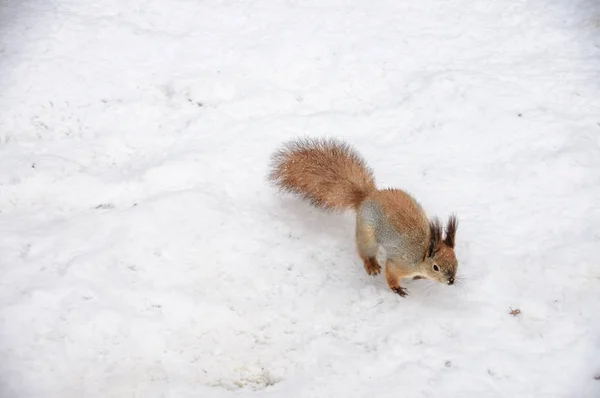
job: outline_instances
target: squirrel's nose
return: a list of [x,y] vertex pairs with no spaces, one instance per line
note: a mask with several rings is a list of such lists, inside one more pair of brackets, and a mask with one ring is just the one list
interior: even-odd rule
[[453,285],[454,283],[454,278],[449,278],[448,281],[448,285]]

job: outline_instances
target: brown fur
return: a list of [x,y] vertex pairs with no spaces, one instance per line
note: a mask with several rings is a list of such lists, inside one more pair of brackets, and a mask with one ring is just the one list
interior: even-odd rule
[[439,249],[439,246],[442,241],[442,225],[439,219],[436,217],[429,222],[429,245],[427,253],[427,257],[431,257],[435,253],[436,249]]
[[[420,279],[425,278],[446,284],[453,284],[458,264],[454,252],[455,238],[458,221],[455,216],[451,216],[445,230],[438,218],[429,219],[418,202],[407,193],[399,189],[377,189],[372,173],[361,156],[346,143],[332,139],[300,139],[286,144],[272,156],[269,180],[282,190],[298,195],[316,207],[327,210],[364,209],[374,203],[382,216],[377,216],[375,224],[370,215],[359,216],[357,211],[356,238],[358,252],[369,275],[378,275],[382,270],[376,258],[377,250],[381,242],[377,241],[377,232],[389,234],[388,229],[396,231],[392,239],[399,239],[390,246],[397,252],[385,261],[385,279],[390,289],[403,297],[407,295],[406,289],[400,286],[399,281],[404,278]],[[367,199],[366,207],[360,205]],[[403,248],[398,252],[397,247]]]
[[298,195],[316,207],[326,210],[340,210],[356,208],[371,191],[375,190],[375,184],[372,172],[359,154],[348,145],[337,140],[313,139],[301,139],[286,143],[283,147],[274,154],[271,159],[271,171],[268,179],[282,190]]
[[[411,245],[422,247],[428,242],[428,232],[427,228],[428,221],[427,217],[415,200],[409,194],[399,189],[389,188],[373,192],[369,197],[379,203],[383,209],[384,213],[388,214],[388,219],[393,226],[398,231],[404,231],[406,238]],[[423,255],[425,254],[425,250],[423,250]]]
[[378,275],[381,271],[381,267],[375,257],[370,257],[363,260],[365,268],[365,269],[369,275]]
[[356,232],[356,244],[359,256],[361,257],[365,266],[365,269],[369,275],[376,275],[380,273],[381,267],[376,259],[377,243],[375,230],[373,227],[366,225],[361,225],[357,219]]
[[448,246],[452,248],[454,248],[455,244],[455,237],[458,224],[458,221],[456,216],[452,215],[449,219],[446,229],[446,238],[444,239],[444,243]]
[[398,264],[391,262],[393,261],[387,260],[385,268],[385,276],[386,282],[388,286],[394,293],[398,294],[403,297],[407,297],[408,293],[406,289],[400,286],[399,281],[403,278],[410,276],[405,272],[406,267],[399,267]]

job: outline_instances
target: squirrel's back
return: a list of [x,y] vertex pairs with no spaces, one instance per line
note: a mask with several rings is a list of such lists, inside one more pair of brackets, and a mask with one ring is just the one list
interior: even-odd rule
[[415,263],[423,258],[429,241],[429,222],[421,205],[409,194],[399,189],[384,189],[372,193],[358,208],[358,225],[362,228],[372,228],[378,241],[386,250],[390,257],[402,256],[407,263]]
[[362,157],[346,143],[333,139],[298,139],[287,143],[272,156],[269,179],[282,190],[298,195],[307,200],[316,207],[329,210],[356,209],[368,195],[377,190],[372,172]]

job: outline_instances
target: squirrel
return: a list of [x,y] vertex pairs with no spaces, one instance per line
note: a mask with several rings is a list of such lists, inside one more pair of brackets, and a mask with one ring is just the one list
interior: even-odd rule
[[337,139],[301,138],[286,143],[272,155],[268,180],[281,191],[293,194],[307,201],[315,207],[327,211],[354,210],[356,214],[355,237],[357,250],[368,275],[379,275],[382,269],[376,257],[380,246],[385,249],[386,259],[384,275],[389,289],[405,298],[409,292],[399,284],[402,278],[420,279],[424,278],[447,285],[454,285],[458,264],[454,250],[458,221],[455,215],[450,216],[444,232],[441,223],[437,217],[429,219],[422,207],[412,196],[403,190],[394,188],[377,189],[372,171],[358,152],[348,144]]

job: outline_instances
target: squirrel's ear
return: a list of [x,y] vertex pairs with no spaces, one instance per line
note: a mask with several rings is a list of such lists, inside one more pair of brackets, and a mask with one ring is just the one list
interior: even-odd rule
[[442,239],[442,225],[438,218],[434,218],[429,222],[430,230],[430,240],[428,249],[427,253],[427,257],[432,257],[434,253],[439,245]]
[[453,215],[449,217],[449,219],[445,232],[446,232],[446,236],[444,240],[444,243],[448,246],[452,248],[454,248],[455,244],[455,237],[458,224],[457,216]]

